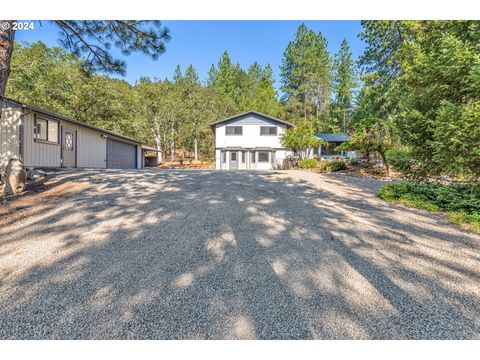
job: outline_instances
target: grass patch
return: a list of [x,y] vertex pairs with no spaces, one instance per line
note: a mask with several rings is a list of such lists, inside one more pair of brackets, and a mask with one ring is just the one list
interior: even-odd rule
[[450,221],[456,224],[458,224],[467,228],[475,232],[476,232],[480,233],[480,213],[472,214],[470,214],[450,212],[448,215]]
[[402,182],[395,184],[388,184],[381,188],[378,194],[380,198],[386,201],[435,212],[439,211],[447,213],[451,222],[462,225],[473,231],[480,232],[480,187],[469,185],[438,185],[415,182]]

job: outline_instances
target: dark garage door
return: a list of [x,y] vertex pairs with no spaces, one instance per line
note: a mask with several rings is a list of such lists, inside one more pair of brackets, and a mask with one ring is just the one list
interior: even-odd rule
[[107,139],[107,168],[120,169],[131,169],[136,168],[136,146],[134,145],[128,144],[110,139]]

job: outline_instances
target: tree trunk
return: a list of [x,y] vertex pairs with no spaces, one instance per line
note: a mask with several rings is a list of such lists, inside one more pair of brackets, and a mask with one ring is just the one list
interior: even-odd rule
[[386,157],[386,153],[384,151],[380,152],[379,150],[379,154],[381,157],[383,162],[388,176],[392,175],[391,174],[391,172],[389,164]]
[[8,79],[10,72],[11,60],[14,48],[14,42],[15,30],[13,30],[14,20],[0,20],[0,117],[3,111],[3,103]]
[[306,124],[307,120],[307,96],[308,95],[304,94],[304,124]]
[[175,129],[172,123],[171,132],[171,161],[174,162],[175,160]]
[[158,150],[157,155],[157,163],[161,163],[163,160],[162,143],[162,139],[161,134],[159,128],[156,129],[155,135],[156,149]]
[[193,132],[194,138],[194,159],[197,160],[198,160],[198,150],[197,137],[197,133],[196,124],[194,128],[194,134]]
[[166,124],[165,123],[163,130],[163,153],[165,154],[165,158],[167,158],[168,148],[168,144],[167,139],[168,135],[168,129]]

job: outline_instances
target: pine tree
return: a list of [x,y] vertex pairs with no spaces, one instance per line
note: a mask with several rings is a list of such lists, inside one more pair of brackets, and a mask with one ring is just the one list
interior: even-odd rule
[[239,64],[233,64],[227,51],[225,51],[222,56],[218,64],[215,80],[213,83],[213,87],[222,94],[232,99],[237,106],[242,110],[244,105],[243,92],[245,85],[246,74],[241,68]]
[[285,99],[295,114],[296,118],[303,118],[304,123],[316,124],[317,128],[319,123],[324,117],[330,103],[331,61],[327,46],[327,39],[320,33],[317,34],[302,23],[295,34],[295,39],[289,43],[285,51],[281,66],[282,88],[285,94]]
[[347,132],[351,127],[350,121],[355,90],[358,85],[356,66],[352,56],[349,45],[346,39],[343,39],[339,52],[335,54],[333,66],[333,91],[335,95],[333,103],[333,116],[336,120],[336,124],[343,132]]
[[174,72],[173,78],[173,82],[176,83],[180,81],[183,77],[183,76],[180,65],[177,65]]
[[206,85],[209,86],[213,86],[215,83],[217,79],[217,69],[216,69],[214,64],[212,64],[210,68],[207,76]]

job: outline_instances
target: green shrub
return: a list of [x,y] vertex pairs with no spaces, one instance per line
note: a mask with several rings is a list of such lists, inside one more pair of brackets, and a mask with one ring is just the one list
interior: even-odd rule
[[316,167],[317,165],[317,161],[314,159],[304,159],[299,161],[298,166],[303,169],[307,169]]
[[384,200],[399,203],[407,206],[420,208],[432,211],[444,211],[448,213],[450,218],[453,222],[469,224],[472,229],[480,228],[480,187],[472,185],[438,185],[415,182],[403,182],[399,183],[386,185],[380,189],[378,196]]
[[352,165],[358,165],[360,163],[358,159],[354,158],[353,158],[349,160],[349,164]]
[[335,172],[341,170],[345,170],[346,168],[346,162],[342,160],[332,160],[328,161],[324,160],[319,162],[318,163],[318,167],[320,171],[331,172]]
[[386,152],[387,160],[392,168],[394,170],[408,176],[412,175],[414,173],[414,169],[415,163],[409,151],[400,149],[393,149],[395,150],[390,150]]
[[346,162],[342,160],[332,160],[327,163],[326,168],[327,171],[334,172],[347,169],[346,168]]
[[323,160],[318,162],[318,169],[321,171],[328,171],[327,169],[328,165],[328,161],[325,161]]

